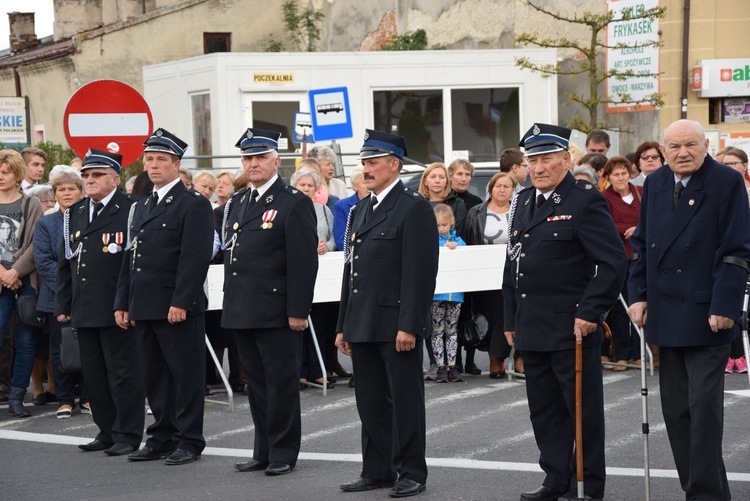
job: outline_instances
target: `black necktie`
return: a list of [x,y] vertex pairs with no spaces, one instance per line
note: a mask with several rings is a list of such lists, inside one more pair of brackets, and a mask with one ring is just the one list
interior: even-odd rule
[[684,188],[683,182],[679,181],[675,184],[673,199],[674,204],[674,208],[677,208],[680,198],[682,192]]
[[158,204],[159,200],[158,192],[153,192],[152,197],[151,206],[150,211],[153,211],[155,209]]
[[253,189],[251,193],[251,196],[249,201],[245,208],[245,216],[255,204],[257,200],[259,194],[257,190]]
[[104,207],[104,204],[101,202],[95,202],[93,206],[93,213],[90,222],[94,220],[100,213]]
[[538,208],[542,206],[546,200],[546,199],[543,194],[539,194],[537,197],[536,202],[536,208]]
[[378,203],[378,200],[376,196],[372,194],[365,216],[365,223],[373,213],[375,205],[379,204]]

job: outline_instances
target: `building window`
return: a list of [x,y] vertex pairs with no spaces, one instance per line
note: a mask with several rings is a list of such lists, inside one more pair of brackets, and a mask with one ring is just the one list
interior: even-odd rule
[[204,53],[206,54],[220,52],[231,52],[231,33],[203,33],[204,43]]
[[[191,95],[191,106],[193,121],[193,142],[195,156],[212,155],[211,113],[210,104],[210,93]],[[212,158],[197,158],[197,167],[212,167]]]
[[374,127],[378,130],[400,134],[406,139],[409,158],[421,163],[442,162],[444,158],[443,105],[443,93],[441,89],[434,90],[376,91],[373,96],[374,110]]
[[517,146],[519,139],[519,95],[518,88],[506,88],[457,89],[451,90],[452,132],[452,147],[454,151],[468,151],[470,162],[496,162],[504,149]]

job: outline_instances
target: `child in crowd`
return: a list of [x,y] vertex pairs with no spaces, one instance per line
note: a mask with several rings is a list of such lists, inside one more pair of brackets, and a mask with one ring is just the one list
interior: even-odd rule
[[[431,308],[432,328],[432,345],[434,354],[438,364],[438,368],[435,381],[441,383],[450,381],[457,382],[463,381],[455,365],[458,346],[457,325],[464,294],[461,291],[457,293],[449,293],[435,294]],[[434,207],[437,222],[439,237],[439,246],[454,249],[459,246],[467,245],[461,238],[456,235],[455,220],[451,207],[445,204],[439,204]]]

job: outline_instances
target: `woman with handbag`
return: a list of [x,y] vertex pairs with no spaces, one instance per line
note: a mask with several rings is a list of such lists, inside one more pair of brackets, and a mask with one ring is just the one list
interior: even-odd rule
[[6,330],[11,324],[13,313],[17,313],[13,335],[15,343],[15,356],[9,396],[9,416],[23,418],[31,415],[23,405],[23,400],[28,386],[36,352],[38,329],[21,322],[22,314],[29,313],[28,323],[32,323],[35,319],[38,284],[32,245],[32,237],[36,221],[42,217],[43,209],[39,200],[21,193],[20,186],[25,174],[25,164],[21,155],[14,150],[1,150],[0,155],[0,215],[13,222],[11,234],[17,236],[7,239],[6,244],[15,242],[15,250],[10,261],[4,253],[0,263],[0,333]]
[[[466,221],[468,241],[468,245],[483,245],[506,244],[508,240],[508,223],[510,211],[510,203],[515,191],[515,182],[508,173],[500,172],[492,177],[488,185],[489,199],[482,204],[474,207],[469,211]],[[470,293],[472,308],[485,316],[489,324],[487,336],[489,340],[490,378],[497,379],[505,377],[506,372],[503,360],[509,356],[511,349],[504,335],[503,314],[503,299],[501,290]],[[467,373],[474,364],[474,351],[467,349],[466,364]]]
[[52,182],[52,188],[60,210],[47,215],[37,221],[34,232],[34,242],[33,251],[38,274],[41,278],[37,310],[46,314],[50,332],[50,352],[59,405],[56,414],[57,419],[65,419],[71,417],[75,404],[75,385],[79,387],[81,413],[91,413],[81,371],[67,373],[63,371],[61,360],[62,329],[66,324],[59,322],[54,314],[54,309],[58,262],[63,234],[63,215],[68,208],[82,198],[82,180],[77,171],[57,173]]

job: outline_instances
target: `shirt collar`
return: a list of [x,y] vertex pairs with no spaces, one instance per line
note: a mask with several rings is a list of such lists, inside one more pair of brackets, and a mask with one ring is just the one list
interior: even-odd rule
[[[115,191],[119,188],[115,187],[108,195],[101,200],[100,201],[103,205],[105,208],[114,195]],[[91,198],[90,200],[90,210],[93,210],[93,207],[95,203]]]
[[377,197],[378,203],[373,206],[373,211],[382,202],[393,188],[399,181],[400,179],[397,177],[390,185],[385,188],[377,195],[371,192],[370,197],[375,196]]
[[681,179],[675,174],[673,174],[675,183],[680,182],[683,184],[683,187],[687,187],[688,183],[692,176],[692,175],[686,177]]
[[159,203],[163,202],[162,201],[173,187],[182,180],[178,177],[177,178],[163,187],[159,189],[153,189],[158,195]]
[[278,174],[275,174],[274,176],[261,186],[256,188],[251,185],[250,190],[251,194],[253,190],[257,190],[258,194],[258,201],[262,197],[267,190],[275,183],[278,178]]

